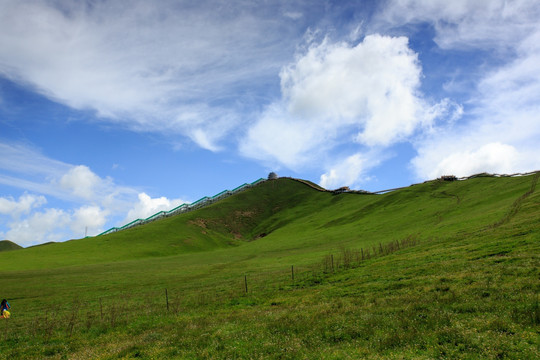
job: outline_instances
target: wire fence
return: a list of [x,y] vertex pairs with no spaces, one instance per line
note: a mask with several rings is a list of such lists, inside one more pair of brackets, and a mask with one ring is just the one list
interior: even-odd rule
[[70,301],[45,305],[40,302],[41,309],[35,308],[26,315],[14,316],[0,324],[0,340],[7,340],[11,333],[25,333],[31,336],[41,336],[47,340],[54,336],[72,336],[75,332],[86,331],[103,330],[127,325],[141,320],[141,317],[172,316],[185,313],[195,313],[203,308],[217,309],[225,307],[260,305],[276,305],[275,299],[287,292],[308,288],[332,281],[332,276],[345,271],[366,265],[369,261],[418,244],[420,240],[415,235],[402,239],[366,248],[354,249],[343,249],[323,256],[320,261],[310,264],[284,266],[280,268],[257,269],[244,272],[237,272],[226,279],[217,276],[215,280],[205,285],[200,285],[193,281],[186,283],[162,283],[162,287],[149,290],[132,289],[98,297],[86,297],[84,293],[77,295]]

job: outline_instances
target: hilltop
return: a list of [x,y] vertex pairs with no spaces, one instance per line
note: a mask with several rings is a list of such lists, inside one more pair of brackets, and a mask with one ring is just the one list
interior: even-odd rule
[[[3,280],[3,292],[17,308],[10,322],[19,329],[16,335],[7,332],[0,346],[0,356],[36,358],[69,356],[83,358],[196,358],[275,358],[279,353],[282,358],[538,358],[540,240],[538,174],[504,178],[485,176],[459,181],[432,181],[382,194],[323,192],[302,181],[283,178],[265,182],[200,209],[101,236],[0,253],[0,274]],[[146,310],[139,311],[142,300]]]
[[0,269],[27,269],[103,263],[167,256],[235,247],[255,241],[262,251],[276,248],[301,247],[317,253],[336,246],[367,246],[413,235],[425,238],[442,235],[447,236],[465,231],[476,231],[502,220],[511,209],[512,204],[518,196],[528,190],[536,176],[509,178],[481,177],[463,181],[449,182],[437,180],[419,184],[381,195],[349,193],[336,194],[322,191],[309,183],[287,178],[268,181],[211,205],[195,211],[162,219],[140,226],[102,236],[32,247],[1,260]]
[[22,247],[15,243],[8,240],[1,240],[0,243],[0,252],[4,251],[8,251],[13,250],[22,249]]

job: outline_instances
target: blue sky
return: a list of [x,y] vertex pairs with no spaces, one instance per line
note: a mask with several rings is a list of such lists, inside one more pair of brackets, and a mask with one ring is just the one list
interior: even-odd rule
[[269,172],[311,180],[329,189],[343,186],[374,191],[402,186],[448,174],[463,176],[481,172],[508,173],[540,170],[540,5],[537,1],[423,0],[357,1],[159,1],[124,1],[0,0],[0,239],[8,239],[25,246],[98,234],[106,229],[267,176]]

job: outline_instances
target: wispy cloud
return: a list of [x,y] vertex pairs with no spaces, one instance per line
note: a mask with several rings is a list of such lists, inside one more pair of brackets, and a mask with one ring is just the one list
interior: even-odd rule
[[166,132],[172,131],[190,138],[204,148],[216,150],[219,142],[235,124],[230,122],[239,107],[250,106],[251,97],[258,95],[260,81],[268,82],[294,50],[295,42],[290,40],[302,33],[292,21],[286,28],[277,19],[282,18],[280,5],[242,1],[225,3],[201,1],[188,6],[167,0],[157,4],[141,0],[125,2],[79,2],[17,1],[3,0],[0,15],[0,74],[18,83],[30,86],[49,98],[74,108],[95,110],[105,121],[121,123],[135,130]]
[[16,143],[0,142],[0,169],[11,172],[16,172],[21,174],[34,175],[39,175],[45,178],[53,177],[59,173],[66,171],[70,166],[58,160],[51,159],[41,154],[39,150],[27,144]]
[[101,178],[94,173],[86,165],[72,165],[47,157],[37,149],[20,143],[6,142],[0,142],[0,169],[3,173],[0,177],[0,184],[35,192],[64,200],[78,203],[92,201],[99,203],[111,194],[115,194],[118,201],[137,193],[135,189],[115,185],[111,178]]
[[540,15],[540,8],[534,1],[520,0],[511,1],[499,0],[480,1],[470,0],[443,1],[421,0],[391,0],[377,16],[376,22],[384,28],[408,24],[429,23],[434,27],[436,34],[434,40],[441,49],[488,49],[502,51],[514,51],[516,39],[522,39],[537,28],[537,20]]

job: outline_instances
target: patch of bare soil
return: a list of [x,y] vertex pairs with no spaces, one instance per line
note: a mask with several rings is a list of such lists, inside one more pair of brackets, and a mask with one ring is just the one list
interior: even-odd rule
[[199,218],[197,219],[191,220],[187,223],[189,224],[192,225],[195,225],[205,229],[207,229],[207,220]]

